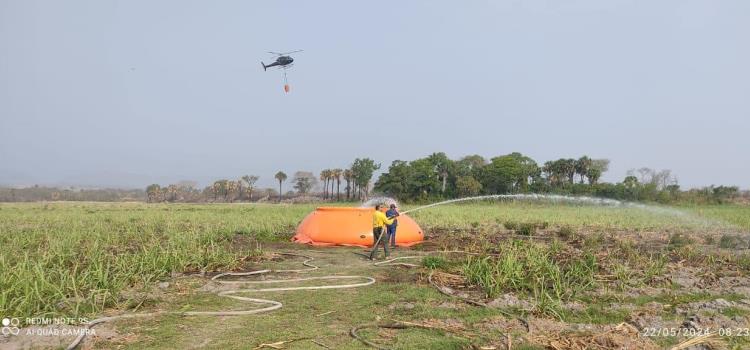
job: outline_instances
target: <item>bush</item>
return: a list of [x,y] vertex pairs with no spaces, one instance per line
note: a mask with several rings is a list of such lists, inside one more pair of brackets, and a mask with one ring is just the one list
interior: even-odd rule
[[683,247],[693,243],[693,240],[689,237],[688,236],[681,233],[675,233],[670,236],[669,240],[668,245],[670,249],[674,249]]
[[496,257],[481,257],[469,256],[463,266],[463,273],[469,282],[482,288],[487,297],[493,298],[504,292],[511,292],[529,296],[533,298],[539,312],[554,316],[558,311],[555,305],[559,305],[561,301],[571,300],[582,293],[595,287],[595,274],[598,270],[598,262],[595,256],[589,253],[571,257],[564,261],[557,260],[549,247],[524,240],[515,240],[501,243],[498,247],[500,255]]
[[605,240],[605,235],[600,232],[595,234],[587,235],[584,240],[584,247],[595,250],[600,248],[604,242]]
[[424,266],[431,269],[439,269],[446,268],[449,264],[447,260],[442,257],[438,256],[427,256],[423,258],[422,262],[423,266]]
[[750,255],[748,254],[741,254],[743,255],[739,255],[736,259],[736,262],[739,267],[745,270],[750,270]]
[[737,235],[724,234],[720,239],[719,244],[719,248],[730,249],[739,249],[748,247],[748,243],[741,236]]
[[504,223],[504,227],[509,230],[515,230],[517,229],[519,225],[517,222],[512,221],[508,221]]
[[518,234],[528,236],[534,235],[536,233],[537,225],[533,223],[523,223],[518,226],[518,227],[516,231]]
[[576,234],[575,230],[570,226],[566,225],[561,227],[558,231],[558,237],[559,237],[564,240],[568,240],[573,239],[575,238]]

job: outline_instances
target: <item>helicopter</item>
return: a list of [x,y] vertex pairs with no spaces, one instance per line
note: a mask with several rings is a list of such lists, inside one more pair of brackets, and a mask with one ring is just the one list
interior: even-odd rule
[[261,60],[261,63],[265,71],[270,67],[275,67],[283,69],[284,89],[285,93],[289,93],[290,89],[287,79],[287,75],[286,71],[293,66],[292,64],[294,60],[290,55],[290,54],[303,51],[304,50],[298,50],[294,51],[281,53],[275,52],[268,52],[277,56],[276,61],[266,66]]
[[276,61],[268,65],[266,65],[261,61],[264,71],[271,67],[277,66],[281,68],[285,69],[291,66],[294,60],[291,56],[288,56],[293,53],[301,52],[304,50],[298,50],[294,51],[281,53],[275,52],[268,52],[277,56]]

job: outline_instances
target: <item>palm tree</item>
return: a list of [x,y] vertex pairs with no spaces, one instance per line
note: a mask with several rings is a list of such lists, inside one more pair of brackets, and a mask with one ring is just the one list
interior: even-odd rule
[[334,173],[334,169],[329,169],[329,172],[330,186],[329,196],[332,200],[333,196],[334,180],[335,178]]
[[323,191],[323,199],[327,199],[328,181],[330,177],[330,171],[329,169],[325,169],[321,171],[320,176],[320,180],[323,181],[324,186]]
[[567,176],[570,184],[574,183],[575,170],[576,160],[571,158],[567,158],[569,159],[562,159],[562,168]]
[[[333,190],[333,180],[334,178],[333,173],[333,169],[326,169],[325,171],[326,179],[325,183],[326,189],[325,191],[327,195],[328,199],[332,199],[334,197],[332,196]],[[330,184],[330,188],[328,188],[328,184]]]
[[287,175],[282,171],[280,171],[276,173],[274,177],[279,183],[279,202],[281,201],[282,195],[282,182],[286,181],[287,177]]
[[332,178],[336,180],[336,184],[337,200],[340,200],[340,187],[341,177],[344,171],[343,169],[337,168],[332,170]]
[[350,198],[351,191],[352,189],[350,185],[351,181],[352,181],[353,173],[351,169],[345,169],[343,172],[343,176],[346,183],[347,200],[351,199]]
[[588,174],[590,169],[592,165],[592,161],[589,157],[584,155],[575,162],[575,172],[580,175],[580,183],[583,184],[584,182],[584,177]]

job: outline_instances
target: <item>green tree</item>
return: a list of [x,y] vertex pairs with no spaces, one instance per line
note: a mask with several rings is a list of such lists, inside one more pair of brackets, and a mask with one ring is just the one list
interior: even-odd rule
[[358,196],[360,200],[366,199],[369,189],[369,183],[375,171],[380,168],[380,164],[375,163],[372,159],[366,158],[356,158],[351,167],[355,185],[357,185],[359,191]]
[[440,196],[441,184],[440,178],[435,169],[434,163],[429,158],[422,158],[409,163],[411,170],[411,174],[407,184],[407,193],[410,198],[423,201]]
[[287,178],[287,174],[286,174],[282,171],[278,171],[274,176],[274,177],[279,183],[279,201],[281,201],[282,195],[282,184]]
[[410,166],[406,161],[396,160],[389,166],[388,171],[380,175],[373,188],[378,192],[403,200],[409,200],[413,199],[410,194],[409,182],[412,178],[412,170]]
[[[481,171],[483,167],[488,163],[482,156],[478,155],[469,155],[471,156],[466,156],[455,162],[454,163],[454,173],[456,178],[469,176],[474,178],[476,181],[481,175]],[[456,188],[458,185],[456,182]]]
[[479,179],[485,192],[491,194],[499,194],[515,192],[527,192],[530,179],[538,177],[540,173],[540,169],[532,159],[517,152],[515,152],[508,155],[492,158],[491,162],[482,168],[481,174]]
[[541,174],[541,170],[535,161],[529,157],[522,154],[518,152],[512,152],[509,156],[515,160],[519,164],[520,172],[517,177],[515,185],[517,189],[523,192],[528,192],[529,183],[539,178]]
[[480,169],[488,163],[482,156],[478,155],[470,155],[462,158],[456,162],[459,169],[464,170],[469,172],[465,173],[461,173],[460,175],[466,175],[471,173],[476,170]]
[[437,152],[439,153],[434,153],[427,158],[434,166],[435,171],[441,181],[441,188],[440,190],[441,194],[445,195],[446,188],[448,179],[453,166],[453,162],[448,158],[446,154],[442,152]]
[[507,156],[493,157],[489,164],[482,169],[480,181],[485,192],[489,194],[503,194],[512,192],[517,179],[521,176],[522,172],[521,166],[513,157]]
[[478,195],[481,191],[482,187],[481,183],[471,176],[461,176],[456,179],[456,186],[459,197],[463,197],[474,196]]

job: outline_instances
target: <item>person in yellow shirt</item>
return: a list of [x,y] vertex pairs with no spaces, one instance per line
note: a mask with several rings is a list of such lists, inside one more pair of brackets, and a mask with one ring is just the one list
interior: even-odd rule
[[[386,225],[392,225],[396,216],[388,217],[384,212],[385,208],[378,204],[375,207],[375,211],[373,215],[373,235],[374,243],[370,255],[371,261],[377,253],[379,242],[382,242],[386,259],[389,255],[388,247],[389,237],[387,238]],[[381,235],[385,235],[386,237],[381,237]]]

